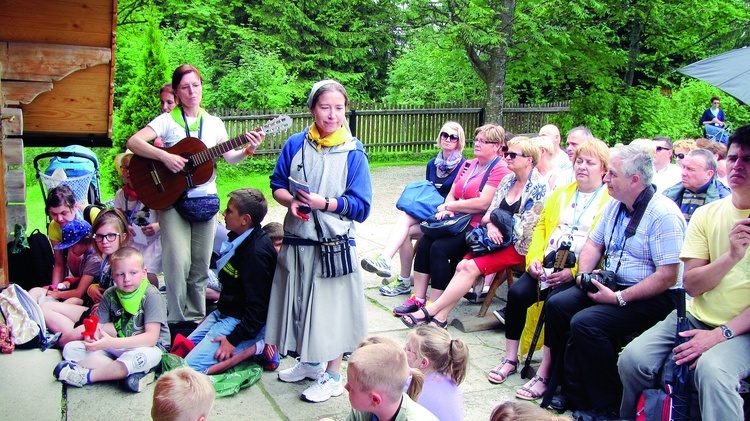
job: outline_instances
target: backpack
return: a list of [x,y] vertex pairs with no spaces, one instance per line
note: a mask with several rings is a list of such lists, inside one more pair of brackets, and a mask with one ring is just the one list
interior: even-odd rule
[[16,224],[14,232],[14,240],[8,243],[8,260],[9,280],[28,290],[34,287],[50,285],[52,281],[52,272],[54,264],[54,252],[47,236],[36,228],[27,238],[22,226]]
[[0,294],[0,309],[7,325],[11,331],[11,339],[14,345],[20,349],[27,349],[43,347],[46,343],[46,323],[41,309],[37,303],[32,299],[24,289],[15,284],[9,284]]

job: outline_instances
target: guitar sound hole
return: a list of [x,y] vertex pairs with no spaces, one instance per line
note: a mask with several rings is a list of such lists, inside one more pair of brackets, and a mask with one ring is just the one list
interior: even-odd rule
[[185,157],[189,159],[188,160],[185,164],[182,170],[183,172],[187,173],[191,173],[195,170],[195,166],[193,160],[188,157]]

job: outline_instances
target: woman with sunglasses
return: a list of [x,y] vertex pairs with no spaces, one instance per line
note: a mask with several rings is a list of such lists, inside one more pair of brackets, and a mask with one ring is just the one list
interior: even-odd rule
[[[481,274],[487,276],[525,262],[525,256],[530,244],[533,231],[539,219],[548,191],[547,182],[535,168],[540,156],[539,148],[527,137],[517,137],[508,142],[508,150],[502,154],[511,173],[504,177],[495,192],[491,203],[481,219],[481,224],[487,227],[487,237],[496,244],[505,243],[507,239],[503,238],[500,229],[491,222],[490,215],[497,208],[505,210],[513,216],[513,222],[511,244],[499,250],[480,256],[469,253],[458,263],[455,273],[442,294],[430,304],[401,317],[402,322],[409,327],[433,323],[439,327],[446,327],[449,313]],[[417,268],[415,264],[415,281]]]
[[[437,239],[425,235],[418,243],[414,266],[414,292],[401,306],[392,309],[395,315],[402,316],[416,312],[425,305],[428,286],[432,285],[430,301],[434,302],[441,296],[448,286],[457,263],[469,251],[465,241],[465,234],[480,224],[500,182],[509,172],[507,162],[501,159],[499,155],[503,149],[505,132],[502,127],[489,124],[476,128],[474,152],[475,158],[464,163],[458,173],[451,192],[442,205],[438,206],[437,219],[450,217],[457,213],[472,214],[471,222],[464,231],[456,235]],[[473,279],[460,293],[459,298],[467,292],[473,283]]]
[[[385,284],[380,289],[380,293],[386,296],[394,296],[402,294],[411,294],[411,268],[414,255],[414,248],[412,241],[422,237],[420,226],[421,220],[403,211],[400,212],[382,253],[373,258],[362,258],[361,263],[362,268],[384,278]],[[457,122],[449,121],[443,125],[436,140],[436,144],[440,149],[435,157],[428,162],[426,169],[426,180],[431,182],[437,189],[441,196],[446,197],[450,191],[459,169],[466,160],[463,156],[463,151],[465,144],[465,134],[461,125]],[[397,252],[399,253],[401,270],[398,278],[390,282],[391,273],[391,260]]]

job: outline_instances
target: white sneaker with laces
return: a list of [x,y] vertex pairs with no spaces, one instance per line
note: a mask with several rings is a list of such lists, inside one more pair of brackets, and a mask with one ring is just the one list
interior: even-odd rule
[[317,379],[320,374],[325,372],[323,364],[312,365],[304,362],[298,362],[295,366],[278,372],[278,379],[284,382],[296,382],[305,379],[305,378],[313,380]]
[[340,396],[344,391],[343,383],[341,379],[337,381],[332,378],[327,372],[322,372],[317,378],[315,383],[304,391],[301,396],[304,400],[316,403],[323,402],[335,396]]

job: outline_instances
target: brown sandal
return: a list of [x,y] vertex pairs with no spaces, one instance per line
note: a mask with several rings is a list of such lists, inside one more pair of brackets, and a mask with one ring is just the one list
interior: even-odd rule
[[[540,382],[546,386],[549,380],[537,375],[536,375],[525,385],[518,390],[515,394],[516,398],[529,401],[535,400],[541,397],[545,394],[546,390],[541,392],[538,392],[532,389],[536,383]],[[530,395],[523,395],[518,392],[524,391]]]
[[[501,384],[505,382],[509,376],[516,373],[518,365],[518,361],[512,361],[506,358],[503,358],[498,366],[491,370],[488,375],[488,379],[490,383],[497,384]],[[511,365],[513,368],[508,373],[504,373],[500,370],[507,364]],[[491,376],[494,374],[499,380]]]

